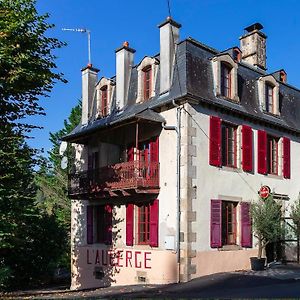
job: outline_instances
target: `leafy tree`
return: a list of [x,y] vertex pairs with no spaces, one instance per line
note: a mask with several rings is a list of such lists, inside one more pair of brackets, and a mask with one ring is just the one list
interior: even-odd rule
[[44,114],[43,108],[38,103],[39,96],[47,97],[57,79],[63,81],[62,74],[53,72],[56,68],[54,50],[63,46],[64,44],[56,39],[45,35],[46,31],[54,26],[46,22],[49,15],[38,15],[35,5],[36,0],[0,0],[0,103],[0,125],[10,124],[28,132],[36,126],[19,121],[24,117],[39,114]]
[[38,162],[36,156],[37,152],[26,144],[25,137],[35,126],[27,122],[26,117],[38,114],[44,114],[43,108],[38,103],[38,98],[47,96],[56,81],[64,81],[62,74],[54,72],[56,68],[54,50],[64,45],[56,39],[46,36],[46,31],[54,26],[46,22],[49,15],[39,15],[35,7],[36,1],[32,0],[0,0],[0,142],[0,282],[0,288],[8,287],[27,286],[36,282],[49,270],[60,254],[59,242],[65,238],[63,234],[63,228],[56,219],[38,210],[34,202],[36,194],[36,185],[34,181],[34,168]]
[[251,214],[252,218],[254,235],[258,240],[258,258],[261,258],[264,251],[266,247],[269,243],[278,241],[282,235],[283,231],[281,220],[281,205],[277,204],[271,196],[264,200],[260,198],[257,202],[253,203],[251,207]]
[[300,236],[300,197],[298,197],[297,202],[296,200],[292,206],[291,205],[290,217],[292,218],[293,222],[295,225],[295,229],[294,231],[297,236]]
[[[50,140],[53,145],[48,159],[43,159],[42,167],[36,176],[36,181],[38,188],[36,200],[37,200],[37,206],[45,213],[50,216],[55,218],[58,223],[65,230],[65,239],[61,246],[62,251],[60,259],[56,264],[65,267],[69,265],[70,257],[70,241],[69,237],[71,220],[70,201],[67,195],[67,187],[68,181],[67,170],[61,170],[61,157],[59,154],[60,139],[65,135],[72,131],[79,123],[81,118],[81,102],[75,107],[73,108],[70,115],[67,120],[64,121],[64,128],[54,133],[50,133]],[[68,146],[66,153],[69,161],[69,165],[71,165],[75,155],[73,148]]]

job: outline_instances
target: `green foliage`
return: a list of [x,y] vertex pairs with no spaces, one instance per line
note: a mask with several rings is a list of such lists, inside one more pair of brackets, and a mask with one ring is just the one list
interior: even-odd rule
[[60,244],[64,242],[66,234],[65,229],[54,217],[44,213],[36,207],[35,202],[37,188],[34,178],[34,168],[38,162],[36,150],[32,149],[26,144],[25,135],[35,127],[24,120],[25,117],[44,113],[38,102],[39,97],[48,95],[56,81],[63,81],[62,74],[56,73],[54,50],[64,45],[56,39],[46,36],[46,31],[54,26],[47,23],[47,15],[38,15],[34,0],[0,0],[0,142],[0,282],[0,288],[17,288],[36,284],[47,274],[51,274],[51,270],[61,255],[61,249]]
[[28,115],[43,114],[43,109],[38,103],[39,96],[47,96],[48,92],[52,89],[54,83],[58,80],[64,81],[62,75],[53,71],[56,70],[54,50],[63,46],[63,43],[54,38],[48,37],[44,33],[54,25],[46,23],[48,15],[38,15],[35,7],[36,1],[32,0],[0,0],[0,103],[0,124],[10,124],[26,131],[30,131],[34,126],[23,122],[18,121]]
[[[72,109],[69,119],[64,121],[64,128],[55,133],[50,133],[50,140],[53,145],[49,155],[49,159],[43,159],[42,167],[36,175],[35,180],[38,187],[36,198],[37,207],[47,215],[54,218],[56,221],[64,231],[64,239],[60,245],[61,253],[59,258],[56,263],[56,267],[69,267],[70,261],[70,239],[71,207],[70,200],[67,195],[67,181],[68,177],[67,170],[62,170],[60,166],[61,158],[62,158],[59,154],[60,139],[65,135],[70,132],[79,124],[81,117],[81,104],[79,103],[76,107]],[[73,148],[68,146],[66,153],[68,157],[69,163],[71,165],[75,155]]]
[[290,217],[291,217],[295,226],[295,230],[294,230],[297,236],[299,236],[300,234],[300,195],[297,200],[291,207]]
[[279,240],[283,233],[283,229],[281,219],[281,205],[277,204],[273,199],[271,195],[270,197],[265,200],[261,199],[251,205],[251,214],[252,218],[254,235],[258,240],[258,258],[261,258],[263,250],[265,250],[266,245],[271,242],[275,242]]

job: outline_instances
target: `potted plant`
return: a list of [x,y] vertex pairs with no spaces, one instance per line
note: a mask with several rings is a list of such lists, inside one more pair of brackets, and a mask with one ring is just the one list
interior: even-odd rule
[[266,247],[269,243],[278,241],[281,237],[283,232],[282,228],[281,215],[281,205],[280,205],[274,201],[272,196],[270,196],[266,199],[259,198],[257,202],[253,203],[251,207],[251,211],[253,230],[254,235],[257,239],[258,247],[258,253],[257,257],[250,257],[252,271],[253,270],[263,270],[265,266],[266,259],[265,255],[265,251]]

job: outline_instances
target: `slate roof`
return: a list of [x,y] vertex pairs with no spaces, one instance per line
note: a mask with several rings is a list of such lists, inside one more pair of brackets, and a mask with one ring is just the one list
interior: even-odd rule
[[[213,77],[211,59],[216,55],[223,53],[231,53],[231,48],[221,52],[197,41],[189,37],[178,44],[176,63],[174,67],[173,83],[169,92],[165,94],[159,95],[160,81],[158,69],[155,91],[156,96],[143,103],[135,103],[137,96],[137,66],[133,67],[131,75],[130,84],[128,95],[128,104],[121,113],[115,110],[115,92],[113,96],[113,110],[112,114],[105,118],[101,119],[92,118],[89,124],[82,126],[80,124],[69,134],[62,139],[70,142],[74,139],[107,127],[142,115],[151,118],[157,122],[165,121],[154,111],[161,107],[172,103],[173,99],[176,99],[185,97],[187,101],[191,100],[195,103],[204,103],[218,107],[228,111],[234,112],[249,118],[263,122],[267,125],[272,125],[291,132],[300,134],[300,90],[285,83],[279,82],[280,98],[280,109],[281,113],[280,117],[275,116],[262,112],[259,106],[258,95],[257,79],[262,76],[269,74],[267,72],[243,62],[238,63],[238,92],[240,103],[235,103],[215,96],[213,86]],[[159,54],[155,56],[159,61]],[[111,79],[115,80],[115,76]]]

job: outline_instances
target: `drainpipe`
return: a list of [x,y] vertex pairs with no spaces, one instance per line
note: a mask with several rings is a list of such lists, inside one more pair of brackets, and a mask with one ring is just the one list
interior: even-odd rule
[[178,273],[178,277],[177,281],[180,282],[180,219],[181,215],[180,208],[180,162],[181,146],[180,148],[181,140],[181,132],[180,128],[181,124],[180,125],[181,117],[181,109],[179,105],[177,105],[174,99],[172,102],[177,111],[176,110],[177,125],[175,126],[169,126],[163,123],[162,126],[165,130],[175,130],[177,134],[177,164],[176,163],[177,171],[176,173],[177,177],[177,234],[176,238],[177,242],[176,244],[177,250],[176,248],[177,259]]

